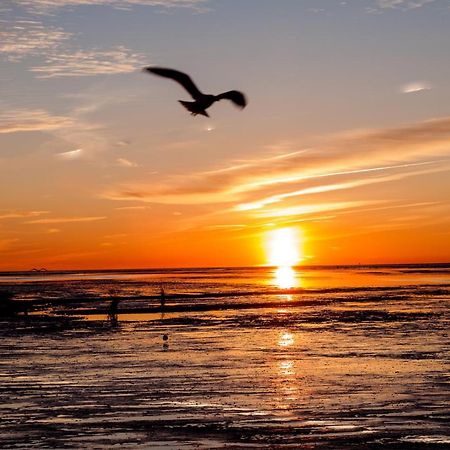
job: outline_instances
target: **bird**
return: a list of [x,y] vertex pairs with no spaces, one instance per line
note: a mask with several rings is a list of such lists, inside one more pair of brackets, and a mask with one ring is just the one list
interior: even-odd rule
[[143,70],[153,74],[174,80],[183,86],[188,92],[194,100],[193,102],[178,100],[193,116],[200,115],[207,117],[210,117],[206,110],[214,103],[223,99],[227,99],[233,102],[234,104],[242,109],[247,105],[246,97],[240,91],[234,90],[229,91],[216,95],[205,94],[200,91],[190,77],[190,76],[185,73],[173,69],[151,66],[149,67],[145,67]]

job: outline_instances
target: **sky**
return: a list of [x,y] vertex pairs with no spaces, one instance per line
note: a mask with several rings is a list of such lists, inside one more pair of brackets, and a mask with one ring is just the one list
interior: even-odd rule
[[[128,268],[264,265],[275,262],[270,257],[271,236],[279,230],[292,230],[278,236],[297,236],[280,244],[279,249],[296,246],[298,264],[352,264],[449,262],[450,253],[450,1],[441,0],[1,0],[0,15],[0,270]],[[249,105],[242,111],[226,100],[210,107],[210,118],[190,116],[176,100],[190,100],[189,94],[173,81],[143,73],[142,68],[151,65],[175,68],[189,73],[202,91],[215,94],[235,88],[245,93]]]

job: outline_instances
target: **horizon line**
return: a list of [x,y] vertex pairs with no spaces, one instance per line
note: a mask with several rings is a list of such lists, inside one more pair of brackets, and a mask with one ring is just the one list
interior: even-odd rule
[[[82,269],[78,268],[68,269],[52,269],[40,268],[10,270],[0,270],[0,276],[15,274],[54,274],[84,272],[142,272],[151,271],[155,272],[162,271],[194,271],[208,269],[212,270],[227,269],[271,269],[281,267],[277,265],[255,265],[251,266],[199,266],[183,267],[179,266],[175,267],[151,267],[129,268],[102,268]],[[443,262],[421,262],[407,263],[403,262],[395,263],[363,263],[341,264],[312,264],[304,265],[298,264],[288,266],[294,268],[312,269],[323,268],[353,268],[376,267],[424,267],[422,266],[437,267],[450,266],[450,260]]]

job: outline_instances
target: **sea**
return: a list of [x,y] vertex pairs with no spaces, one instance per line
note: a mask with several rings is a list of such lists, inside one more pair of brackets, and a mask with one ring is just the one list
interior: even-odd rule
[[0,272],[0,299],[10,295],[18,310],[0,317],[0,448],[112,449],[117,448],[174,449],[450,449],[450,264],[417,265],[220,268],[87,271]]

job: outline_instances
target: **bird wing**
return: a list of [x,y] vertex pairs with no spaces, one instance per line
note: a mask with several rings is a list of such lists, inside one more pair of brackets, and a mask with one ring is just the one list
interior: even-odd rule
[[199,97],[203,95],[196,86],[190,77],[186,74],[182,72],[175,70],[166,68],[156,67],[146,67],[144,70],[157,75],[168,78],[178,82],[180,84],[187,90],[194,100],[198,99]]
[[228,91],[220,94],[216,96],[216,100],[220,100],[225,99],[231,100],[234,104],[242,108],[244,108],[247,104],[246,98],[243,93],[240,92],[235,90],[231,90],[233,91]]

